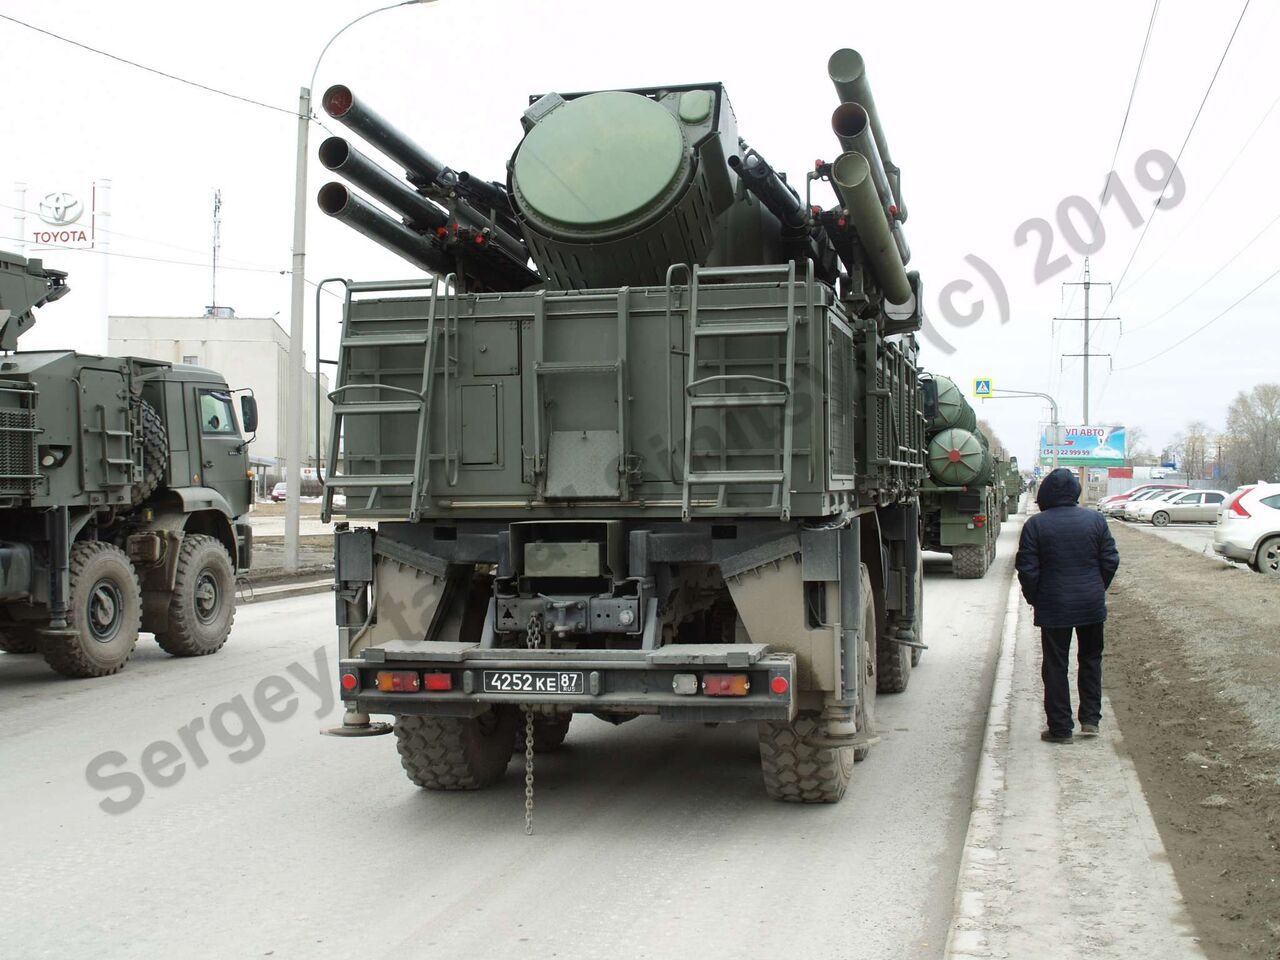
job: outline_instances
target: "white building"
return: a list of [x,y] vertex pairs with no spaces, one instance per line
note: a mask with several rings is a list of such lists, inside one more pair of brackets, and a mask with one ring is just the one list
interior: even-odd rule
[[[261,495],[276,481],[284,479],[286,431],[291,415],[288,391],[289,336],[273,318],[235,316],[229,308],[218,307],[205,316],[109,316],[108,321],[109,353],[203,366],[222,373],[231,388],[251,388],[259,406],[259,422],[256,436],[249,450]],[[315,430],[315,375],[306,373],[302,414],[304,421],[303,444],[303,467],[317,465]],[[322,460],[327,451],[331,413],[328,379],[320,373]]]

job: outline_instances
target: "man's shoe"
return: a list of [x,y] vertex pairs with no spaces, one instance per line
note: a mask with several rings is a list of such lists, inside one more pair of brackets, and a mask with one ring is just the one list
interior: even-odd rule
[[1082,723],[1080,730],[1080,735],[1086,737],[1095,737],[1099,735],[1099,725]]
[[1067,744],[1073,742],[1073,737],[1071,733],[1063,734],[1057,734],[1052,731],[1047,730],[1042,732],[1040,736],[1042,741],[1058,744]]

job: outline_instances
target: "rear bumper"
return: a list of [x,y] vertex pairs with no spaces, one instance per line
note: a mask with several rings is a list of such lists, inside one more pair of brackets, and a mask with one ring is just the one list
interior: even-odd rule
[[[762,645],[672,645],[654,650],[528,650],[489,648],[450,642],[415,642],[364,649],[361,657],[339,660],[339,679],[353,674],[358,684],[354,690],[339,689],[339,697],[365,714],[475,716],[494,704],[549,705],[589,713],[649,713],[670,721],[705,722],[794,719],[796,666],[794,654],[771,653]],[[484,673],[493,670],[582,673],[582,694],[485,691]],[[387,670],[445,673],[451,677],[450,691],[383,692],[376,690],[376,673]],[[707,673],[747,674],[750,688],[745,696],[709,696],[702,692],[702,676]],[[695,693],[675,693],[676,675],[696,676]]]
[[1254,551],[1253,547],[1247,547],[1228,541],[1222,541],[1214,540],[1213,545],[1214,552],[1219,555],[1238,562],[1248,562],[1254,559]]

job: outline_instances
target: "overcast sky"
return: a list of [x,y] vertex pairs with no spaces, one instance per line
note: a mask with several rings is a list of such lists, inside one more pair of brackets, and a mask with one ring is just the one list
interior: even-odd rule
[[[824,71],[828,52],[849,45],[862,51],[910,214],[905,231],[926,286],[926,306],[953,353],[926,342],[924,365],[963,381],[990,375],[996,387],[1052,391],[1068,423],[1081,419],[1080,361],[1082,325],[1051,320],[1084,304],[1059,284],[1080,279],[1082,259],[1055,225],[1046,260],[1068,257],[1066,268],[1037,283],[1038,235],[1019,247],[1014,232],[1031,217],[1054,222],[1060,202],[1074,194],[1095,202],[1112,157],[1151,10],[1149,2],[845,3],[806,16],[775,3],[442,0],[376,14],[334,42],[317,71],[316,90],[341,82],[449,165],[498,180],[521,132],[518,118],[530,93],[719,80],[726,84],[744,137],[798,184],[814,159],[839,153],[828,120],[837,100]],[[212,191],[222,193],[222,259],[217,300],[246,316],[276,316],[287,329],[296,123],[290,115],[327,39],[354,16],[379,4],[323,0],[179,4],[130,0],[4,0],[1,12],[143,64],[283,108],[283,112],[230,100],[107,59],[0,19],[7,104],[0,119],[0,203],[12,204],[11,183],[28,182],[28,208],[50,189],[84,193],[95,177],[112,179],[111,256],[45,251],[45,263],[70,271],[71,295],[44,312],[23,347],[104,346],[97,265],[108,260],[111,314],[200,314],[209,302]],[[1114,355],[1093,362],[1091,421],[1143,426],[1156,448],[1192,419],[1220,427],[1233,395],[1259,382],[1280,380],[1275,330],[1280,278],[1166,356],[1143,362],[1212,319],[1280,266],[1280,224],[1265,232],[1216,277],[1208,279],[1280,214],[1280,188],[1274,164],[1280,137],[1280,59],[1274,55],[1280,4],[1255,1],[1244,20],[1180,164],[1186,194],[1155,216],[1113,304],[1106,286],[1093,289],[1092,312],[1123,317],[1097,325],[1092,350]],[[1154,149],[1177,154],[1241,10],[1242,0],[1217,4],[1164,0],[1115,168],[1145,221],[1155,195],[1133,171],[1139,155]],[[329,177],[313,158],[310,166],[307,276],[382,279],[414,276],[414,268],[316,211],[314,193]],[[1041,403],[1001,399],[976,406],[1024,463],[1032,462]],[[1105,239],[1092,259],[1093,280],[1118,282],[1142,231],[1112,202],[1100,217]],[[986,314],[962,329],[948,324],[937,294],[957,278],[976,284],[956,305],[983,296]],[[1009,293],[1010,313],[1003,323],[968,254],[991,264]],[[339,301],[326,297],[323,330],[334,341]],[[12,238],[11,208],[0,206],[0,237]],[[312,125],[310,155],[327,132]],[[308,344],[311,337],[313,288],[308,288]]]

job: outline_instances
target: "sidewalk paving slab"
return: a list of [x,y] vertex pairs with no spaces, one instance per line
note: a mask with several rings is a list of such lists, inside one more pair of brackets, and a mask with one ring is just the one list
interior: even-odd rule
[[1104,696],[1101,735],[1065,745],[1045,744],[1038,737],[1044,725],[1038,632],[1015,582],[1011,585],[1003,639],[946,954],[953,959],[1041,957],[1068,960],[1133,958],[1171,960],[1205,960],[1109,700]]

